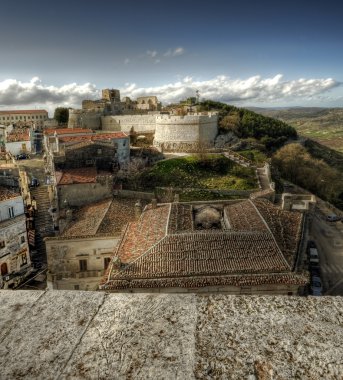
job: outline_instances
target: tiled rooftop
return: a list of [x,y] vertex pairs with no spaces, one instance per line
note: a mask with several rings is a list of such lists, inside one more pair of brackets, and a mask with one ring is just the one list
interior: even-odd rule
[[84,206],[79,209],[73,213],[73,217],[74,221],[69,224],[64,232],[61,236],[63,237],[78,236],[82,236],[95,235],[109,207],[111,203],[111,199],[107,199],[90,205]]
[[[62,235],[62,237],[74,237],[87,236],[99,234],[119,234],[127,224],[135,220],[135,205],[138,200],[119,198],[117,199],[107,199],[84,206],[73,212],[73,220]],[[143,201],[140,203],[144,205],[147,203]]]
[[271,283],[294,284],[304,284],[308,279],[291,272],[291,267],[295,257],[300,236],[302,218],[300,214],[282,211],[266,200],[250,200],[224,206],[224,215],[230,224],[229,229],[203,230],[199,231],[193,230],[193,216],[192,205],[175,203],[160,205],[154,210],[150,206],[142,215],[139,221],[130,224],[115,255],[119,258],[121,265],[120,269],[112,267],[103,282],[104,289],[143,287],[155,287],[174,286],[187,286],[207,286],[202,284],[228,284],[244,283],[244,278],[248,279],[249,284]]
[[0,201],[3,201],[17,197],[21,196],[20,195],[20,193],[15,192],[4,187],[0,186]]
[[120,258],[121,262],[128,263],[136,259],[161,240],[165,236],[168,217],[170,209],[170,204],[165,205],[159,205],[156,209],[152,209],[150,204],[146,209],[139,220],[136,222],[130,223],[129,227],[126,232],[124,239],[118,249],[117,254]]
[[170,288],[174,287],[189,288],[197,288],[211,286],[235,286],[239,287],[244,286],[273,285],[306,285],[308,282],[308,276],[305,274],[301,274],[290,272],[286,273],[280,273],[252,274],[221,276],[193,276],[183,277],[145,278],[123,279],[114,279],[110,281],[104,289],[109,290],[132,289],[141,288],[145,289],[154,288]]
[[[103,219],[101,224],[97,232],[100,233],[118,233],[122,231],[123,227],[127,225],[127,223],[132,222],[135,218],[135,205],[138,201],[134,199],[128,199],[120,198],[118,199],[113,199],[106,214]],[[145,206],[147,202],[141,200],[142,207]]]
[[225,207],[224,212],[229,222],[231,229],[238,231],[268,231],[267,227],[251,201],[246,201],[230,205]]
[[61,143],[76,142],[89,141],[110,140],[128,137],[126,136],[128,135],[123,132],[115,132],[111,133],[105,133],[89,135],[69,136],[60,137],[59,139]]
[[290,265],[293,266],[301,235],[303,216],[301,213],[282,210],[272,205],[271,203],[264,199],[257,199],[252,201],[268,225],[285,257]]
[[168,228],[168,233],[172,234],[173,233],[189,232],[193,230],[192,210],[192,206],[188,204],[173,203],[171,206],[171,211],[169,219]]
[[44,134],[53,136],[56,133],[58,135],[74,134],[77,133],[92,134],[95,132],[94,131],[90,129],[80,128],[46,128],[48,129],[44,129]]
[[45,110],[6,110],[8,111],[4,110],[6,111],[0,111],[0,115],[15,114],[36,114],[49,113]]
[[104,171],[99,171],[94,167],[83,167],[80,168],[65,169],[59,172],[56,171],[56,179],[57,185],[81,184],[82,183],[97,183],[97,177],[100,176],[112,175],[112,173]]
[[27,128],[21,128],[15,127],[11,133],[8,133],[6,138],[7,142],[30,141],[29,129]]
[[147,253],[123,270],[115,274],[111,278],[129,279],[134,278],[168,277],[214,275],[223,275],[243,273],[250,273],[279,272],[288,270],[288,266],[270,234],[266,232],[259,233],[221,232],[212,232],[208,233],[196,233],[176,235],[168,235]]

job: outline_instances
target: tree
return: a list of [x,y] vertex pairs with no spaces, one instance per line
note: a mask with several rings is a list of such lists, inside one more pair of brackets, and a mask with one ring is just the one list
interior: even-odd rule
[[68,122],[69,116],[69,109],[64,107],[58,107],[57,109],[56,107],[54,114],[54,118],[58,123],[59,124],[65,124]]

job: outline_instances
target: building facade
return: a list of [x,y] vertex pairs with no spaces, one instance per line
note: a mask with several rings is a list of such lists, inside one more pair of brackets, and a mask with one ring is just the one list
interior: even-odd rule
[[0,190],[0,274],[0,288],[15,288],[23,282],[32,271],[28,242],[23,200],[20,194],[12,192],[5,188],[1,187]]
[[64,215],[64,219],[59,232],[60,236],[45,238],[48,266],[48,287],[55,289],[65,289],[96,290],[111,260],[112,255],[120,240],[123,230],[129,221],[133,221],[137,216],[136,207],[137,199],[127,199],[107,198],[107,199],[77,208],[67,209]]
[[48,118],[48,112],[45,110],[9,110],[7,111],[0,111],[0,124],[7,125],[13,124],[17,124],[26,125],[34,127],[43,127],[44,123]]

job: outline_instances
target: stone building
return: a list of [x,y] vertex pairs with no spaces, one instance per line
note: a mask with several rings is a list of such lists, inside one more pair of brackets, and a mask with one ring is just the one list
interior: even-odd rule
[[95,133],[90,130],[74,129],[67,129],[65,130],[55,130],[53,137],[48,134],[46,157],[46,169],[49,177],[50,193],[50,199],[55,208],[64,208],[67,206],[78,206],[106,198],[112,195],[113,191],[113,180],[115,172],[122,166],[128,164],[130,157],[129,137],[124,133]]
[[67,289],[96,290],[110,261],[114,249],[120,241],[122,230],[128,222],[135,219],[137,213],[135,209],[136,199],[114,199],[110,198],[78,208],[65,210],[63,226],[58,237],[50,237],[45,239],[48,265],[48,286],[54,289]]
[[43,127],[44,123],[48,118],[48,112],[45,110],[7,110],[3,111],[0,111],[0,123],[6,125],[15,124],[26,125],[34,127]]
[[281,210],[265,199],[257,199],[231,203],[197,204],[181,203],[163,204],[157,205],[153,203],[146,208],[138,221],[130,224],[113,255],[111,263],[100,288],[107,291],[192,292],[225,292],[233,294],[297,294],[308,282],[307,276],[294,270],[302,233],[303,214]]
[[148,96],[144,97],[138,97],[136,101],[137,103],[136,108],[140,110],[155,111],[160,111],[161,109],[161,104],[158,100],[156,96]]
[[0,186],[0,275],[0,288],[14,288],[24,281],[25,279],[32,271],[28,242],[23,200],[21,195]]

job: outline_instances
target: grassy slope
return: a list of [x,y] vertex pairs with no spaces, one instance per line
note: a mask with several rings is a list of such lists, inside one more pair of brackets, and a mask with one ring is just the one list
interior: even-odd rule
[[254,170],[250,168],[242,168],[225,157],[221,155],[213,155],[215,154],[204,157],[191,156],[172,159],[159,162],[153,167],[145,171],[141,175],[141,186],[145,189],[153,189],[156,187],[168,187],[210,189],[227,190],[247,190],[255,188],[257,185]]

